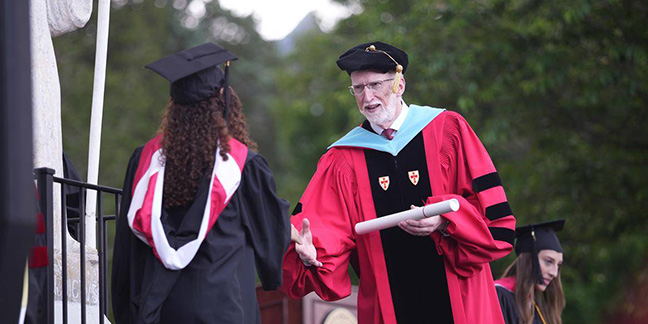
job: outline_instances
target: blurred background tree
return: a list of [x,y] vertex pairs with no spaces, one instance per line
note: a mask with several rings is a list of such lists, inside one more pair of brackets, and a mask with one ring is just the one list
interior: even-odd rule
[[[380,40],[405,49],[410,57],[404,101],[456,110],[464,115],[481,138],[497,166],[519,224],[566,217],[566,229],[560,234],[565,250],[563,281],[567,299],[564,323],[610,323],[639,314],[643,300],[636,291],[646,291],[648,263],[648,171],[648,108],[648,3],[625,0],[536,1],[532,0],[431,1],[427,0],[337,0],[357,13],[339,22],[334,30],[325,34],[316,28],[300,32],[292,51],[280,55],[275,42],[261,40],[252,17],[236,17],[221,8],[217,1],[113,0],[101,159],[100,184],[120,187],[130,152],[154,135],[168,99],[168,82],[142,67],[149,62],[182,49],[211,40],[230,49],[241,58],[233,63],[231,83],[242,99],[253,137],[275,172],[280,193],[296,204],[326,147],[363,120],[346,88],[350,78],[334,64],[339,54],[357,43]],[[63,96],[64,147],[85,175],[96,27],[93,20],[83,30],[55,39]],[[513,255],[493,263],[493,274],[499,277],[505,265],[513,260]]]

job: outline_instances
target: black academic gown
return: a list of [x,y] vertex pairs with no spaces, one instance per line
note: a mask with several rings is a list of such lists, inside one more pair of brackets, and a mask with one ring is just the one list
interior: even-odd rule
[[[288,223],[288,202],[276,196],[274,179],[264,157],[249,151],[244,168],[240,186],[201,245],[195,257],[184,269],[176,271],[168,270],[154,255],[151,248],[138,239],[131,231],[126,217],[130,204],[133,181],[142,149],[138,148],[132,155],[126,175],[120,217],[117,221],[113,266],[112,289],[113,309],[117,323],[261,323],[255,290],[255,268],[264,289],[269,290],[278,288],[281,284],[281,262],[290,240],[290,229]],[[162,221],[171,245],[176,248],[195,237],[197,233],[189,233],[183,228],[198,228],[209,188],[209,175],[201,182],[193,204],[179,208],[163,209]],[[191,222],[195,224],[190,227],[186,227]]]
[[[506,324],[517,324],[521,323],[520,318],[515,299],[515,294],[511,291],[504,287],[497,285],[496,288],[497,293],[500,304],[504,318]],[[534,312],[533,324],[543,324],[537,312]]]

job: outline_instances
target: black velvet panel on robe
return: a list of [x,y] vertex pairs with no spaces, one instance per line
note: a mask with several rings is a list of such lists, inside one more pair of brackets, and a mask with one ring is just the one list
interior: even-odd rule
[[[423,237],[411,235],[398,227],[380,231],[389,280],[392,298],[398,323],[453,323],[452,314],[445,271],[442,256],[438,255],[434,240],[428,236]],[[395,157],[388,153],[369,149],[365,150],[365,155],[377,218],[409,209],[411,205],[423,206],[427,198],[432,195],[422,133],[420,133]],[[409,178],[408,171],[419,171],[419,182],[415,185]],[[379,182],[379,177],[389,176],[389,187],[385,191]],[[366,121],[362,127],[374,132]]]
[[[132,183],[141,152],[141,148],[135,151],[128,166],[121,209],[122,213],[117,222],[113,264],[112,295],[114,312],[117,323],[261,323],[256,299],[255,268],[264,289],[268,290],[277,289],[281,283],[281,264],[291,236],[288,221],[288,202],[275,196],[275,183],[266,161],[259,155],[249,152],[243,172],[240,186],[201,245],[195,257],[184,269],[175,271],[166,269],[154,255],[152,249],[139,240],[131,231],[127,222],[127,212],[130,205]],[[163,209],[162,221],[171,245],[177,248],[197,235],[188,228],[198,228],[209,189],[209,178],[207,174],[200,185],[193,203],[185,207]]]

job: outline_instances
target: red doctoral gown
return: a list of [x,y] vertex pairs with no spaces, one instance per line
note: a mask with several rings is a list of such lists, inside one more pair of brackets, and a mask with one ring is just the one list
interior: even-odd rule
[[[463,117],[456,113],[439,109],[411,105],[403,125],[392,142],[374,133],[367,121],[334,144],[320,160],[316,171],[293,214],[292,224],[301,230],[302,218],[309,218],[318,258],[323,264],[321,268],[304,266],[291,244],[284,257],[282,289],[293,298],[299,298],[314,290],[324,300],[332,301],[349,296],[351,284],[347,269],[350,262],[359,277],[358,316],[359,323],[408,323],[441,322],[462,324],[489,323],[504,323],[488,262],[508,255],[512,248],[515,221],[496,170],[485,148]],[[362,235],[355,234],[354,227],[356,223],[407,209],[411,203],[420,206],[453,198],[460,201],[460,210],[442,215],[448,222],[447,237],[436,231],[428,237],[418,237],[407,234],[398,227]]]

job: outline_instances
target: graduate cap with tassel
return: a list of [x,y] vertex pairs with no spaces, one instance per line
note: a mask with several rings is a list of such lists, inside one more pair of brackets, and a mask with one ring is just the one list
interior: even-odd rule
[[375,70],[384,73],[395,70],[396,74],[392,90],[393,93],[397,92],[400,80],[407,69],[408,63],[408,57],[407,53],[391,45],[377,41],[375,42],[365,43],[357,45],[348,50],[340,56],[336,63],[340,69],[345,71],[350,75],[352,72],[362,70]]
[[[223,87],[226,101],[226,107],[223,118],[228,121],[229,100],[230,96],[229,89],[229,68],[230,62],[239,59],[226,49],[212,43],[207,43],[170,55],[145,66],[151,70],[159,74],[171,83],[170,94],[175,104],[190,105],[209,98]],[[225,64],[225,71],[221,70],[219,64]]]
[[556,232],[561,231],[566,220],[562,219],[561,220],[557,220],[534,224],[517,227],[515,235],[517,239],[515,246],[516,255],[523,253],[532,253],[535,257],[532,258],[533,270],[536,274],[538,281],[540,284],[543,280],[538,259],[538,253],[542,250],[553,250],[562,253],[563,250],[556,234]]

